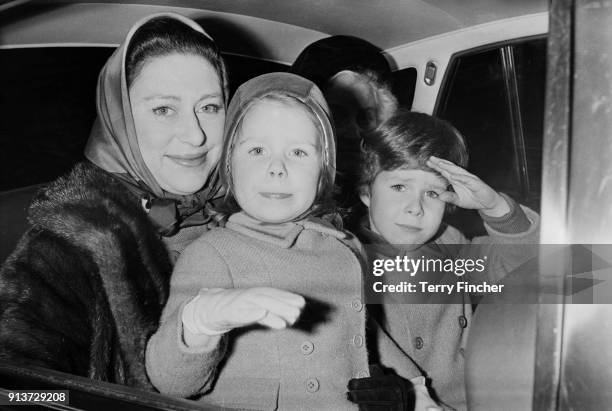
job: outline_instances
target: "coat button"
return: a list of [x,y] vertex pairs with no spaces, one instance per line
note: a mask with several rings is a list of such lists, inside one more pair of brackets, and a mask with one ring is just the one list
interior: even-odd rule
[[301,351],[303,355],[308,355],[312,353],[314,349],[314,345],[312,342],[308,341],[304,341],[301,345]]
[[357,312],[358,312],[362,311],[363,307],[363,303],[358,299],[356,299],[352,301],[351,305],[353,309]]
[[424,343],[422,338],[420,337],[416,337],[415,342],[415,348],[420,350],[421,349],[423,348]]
[[462,328],[466,328],[468,323],[467,318],[464,316],[462,315],[458,317],[459,326]]
[[319,381],[315,378],[309,378],[306,382],[306,390],[311,393],[317,392],[319,390],[320,386]]
[[353,344],[357,347],[362,347],[363,345],[363,337],[360,335],[355,335],[352,340]]

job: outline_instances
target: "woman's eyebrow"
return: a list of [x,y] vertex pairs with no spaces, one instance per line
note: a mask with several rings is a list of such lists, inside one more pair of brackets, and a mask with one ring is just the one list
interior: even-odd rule
[[201,96],[198,100],[198,102],[202,101],[203,100],[214,98],[221,98],[222,96],[223,95],[219,92],[216,92],[212,93],[208,93]]
[[148,101],[157,99],[172,100],[179,101],[180,99],[178,96],[162,94],[155,94],[143,98],[145,99],[143,100]]
[[[180,101],[181,99],[179,96],[167,94],[152,94],[154,95],[147,96],[143,99],[147,101],[158,99]],[[206,93],[199,97],[198,102],[208,99],[215,98],[221,98],[221,93],[216,92],[214,93]]]

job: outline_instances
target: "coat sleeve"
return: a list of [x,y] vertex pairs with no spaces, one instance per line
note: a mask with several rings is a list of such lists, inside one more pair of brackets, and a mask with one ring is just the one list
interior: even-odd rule
[[[0,271],[0,359],[28,365],[34,365],[82,376],[109,381],[111,377],[108,373],[111,349],[108,345],[112,335],[110,327],[112,320],[103,303],[104,294],[101,284],[95,281],[96,266],[90,256],[75,245],[45,230],[31,229],[22,237],[16,249],[6,261]],[[93,329],[92,318],[99,318],[97,329]]]
[[184,306],[197,295],[201,288],[232,288],[233,286],[227,264],[214,247],[202,237],[185,249],[178,260],[172,275],[169,299],[163,311],[159,328],[148,342],[146,354],[146,369],[152,383],[161,393],[182,397],[189,397],[205,393],[210,390],[218,365],[225,353],[226,337],[222,337],[218,345],[213,348],[188,347],[184,342],[181,317]]
[[460,232],[452,227],[448,227],[438,241],[444,244],[451,250],[451,254],[456,258],[477,260],[478,259],[485,259],[485,269],[482,273],[474,272],[470,273],[468,280],[472,282],[478,282],[487,281],[495,283],[501,281],[507,274],[536,257],[538,252],[540,221],[539,215],[528,207],[520,206],[520,210],[524,213],[529,222],[529,226],[526,231],[518,232],[507,232],[509,230],[495,229],[485,222],[485,227],[488,235],[474,238],[470,241],[463,236]]

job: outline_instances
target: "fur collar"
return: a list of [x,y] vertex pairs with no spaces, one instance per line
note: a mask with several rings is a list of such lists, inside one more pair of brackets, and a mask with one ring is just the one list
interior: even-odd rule
[[87,377],[149,389],[154,389],[146,377],[144,356],[147,340],[157,328],[160,315],[167,299],[172,268],[167,250],[138,200],[119,182],[106,172],[89,163],[80,163],[67,175],[58,179],[38,194],[29,211],[29,219],[32,225],[0,272],[0,358],[46,367]]

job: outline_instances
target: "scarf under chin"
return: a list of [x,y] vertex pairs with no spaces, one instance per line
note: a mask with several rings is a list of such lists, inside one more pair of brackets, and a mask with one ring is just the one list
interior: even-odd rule
[[137,181],[126,173],[112,173],[114,177],[118,178],[130,192],[140,199],[142,206],[157,229],[160,235],[167,237],[175,235],[181,228],[207,224],[213,222],[213,217],[217,214],[214,210],[214,203],[223,196],[223,190],[217,183],[217,173],[213,173],[213,175],[200,191],[189,195],[180,195],[164,192],[164,198],[157,197],[142,181]]

